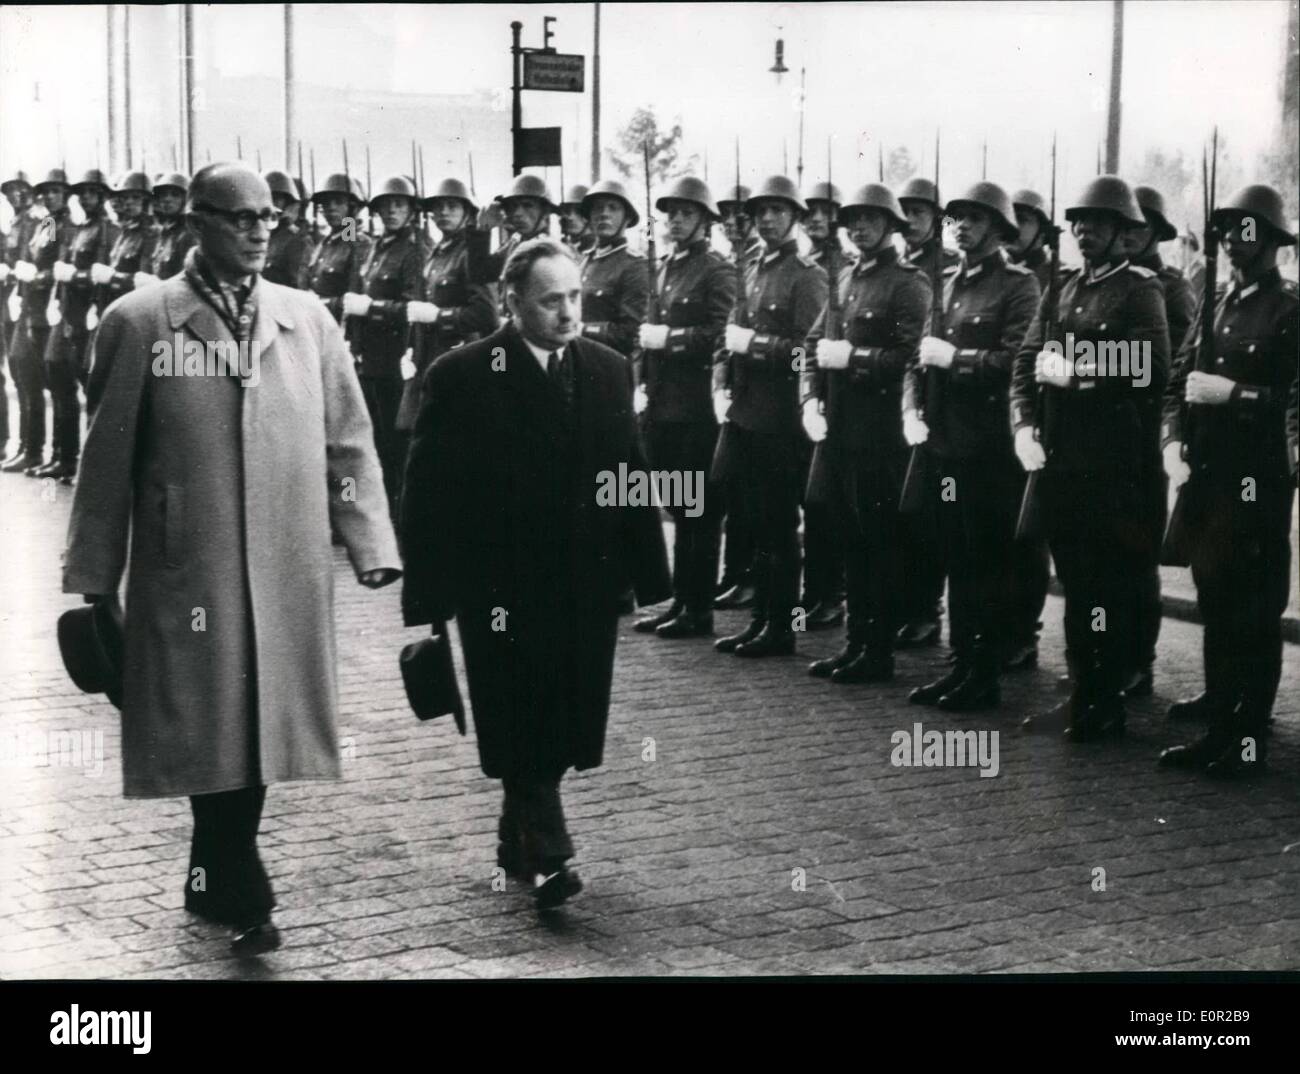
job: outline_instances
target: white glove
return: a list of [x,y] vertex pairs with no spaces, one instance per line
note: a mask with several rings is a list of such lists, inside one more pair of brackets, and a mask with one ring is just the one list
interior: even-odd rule
[[827,437],[828,424],[817,399],[811,398],[804,402],[802,414],[803,426],[810,440],[816,444],[822,441]]
[[903,435],[908,446],[914,447],[925,443],[929,435],[928,426],[916,411],[910,410],[903,413]]
[[35,277],[37,271],[35,265],[30,262],[20,260],[14,265],[13,274],[18,281],[24,283],[31,282]]
[[1172,441],[1163,448],[1163,459],[1164,469],[1169,478],[1172,489],[1176,490],[1188,481],[1191,475],[1190,466],[1182,456],[1183,443],[1179,441]]
[[937,337],[926,336],[921,341],[919,353],[919,360],[922,365],[931,366],[942,369],[950,369],[957,347]]
[[408,323],[428,324],[435,323],[439,314],[439,307],[432,303],[423,301],[411,301],[407,303],[406,312]]
[[843,370],[848,368],[853,348],[852,344],[845,340],[829,340],[824,338],[818,340],[816,352],[816,361],[819,369],[832,370]]
[[162,281],[159,277],[150,273],[144,272],[135,272],[133,279],[133,284],[136,289],[140,289]]
[[373,301],[369,296],[348,292],[343,297],[343,312],[345,316],[364,316],[368,313]]
[[21,317],[23,306],[23,299],[16,291],[9,296],[7,303],[8,311],[11,320],[16,321]]
[[1048,384],[1061,388],[1069,388],[1071,379],[1074,375],[1074,362],[1060,353],[1043,350],[1036,355],[1035,370],[1035,378],[1038,383]]
[[651,350],[662,350],[666,348],[669,331],[669,326],[660,324],[641,324],[639,331],[639,344],[642,349]]
[[729,409],[731,401],[728,392],[723,389],[714,390],[713,397],[713,401],[715,416],[718,422],[723,424],[727,419],[727,413]]
[[6,282],[11,272],[10,268],[6,263],[0,262],[0,283]]
[[114,274],[114,270],[107,265],[100,263],[94,263],[90,269],[90,274],[92,282],[99,285],[108,284],[113,278]]
[[57,327],[62,321],[61,305],[57,299],[52,297],[46,308],[45,317],[47,324],[51,327]]
[[1045,452],[1037,438],[1033,426],[1025,426],[1016,431],[1015,442],[1015,451],[1022,466],[1028,473],[1042,469],[1045,465],[1046,461]]
[[416,373],[416,367],[413,358],[413,350],[409,347],[402,356],[400,360],[399,366],[402,378],[404,381],[412,379]]
[[648,406],[648,396],[644,387],[639,385],[634,389],[633,401],[634,413],[638,415],[644,413]]
[[95,331],[99,322],[99,317],[96,306],[91,305],[86,314],[85,323],[87,331]]
[[738,354],[746,354],[756,333],[753,329],[746,328],[736,325],[727,325],[725,332],[724,347],[730,352]]
[[57,261],[52,267],[52,275],[54,280],[59,283],[65,283],[72,279],[75,274],[75,268],[72,264],[62,261]]

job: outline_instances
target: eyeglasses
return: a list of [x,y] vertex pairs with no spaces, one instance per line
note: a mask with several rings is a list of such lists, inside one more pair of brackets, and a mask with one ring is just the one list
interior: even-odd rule
[[278,209],[266,208],[257,213],[250,210],[238,211],[230,211],[203,204],[195,204],[192,211],[209,213],[220,217],[230,222],[238,232],[250,232],[259,221],[271,229],[277,225],[282,215]]

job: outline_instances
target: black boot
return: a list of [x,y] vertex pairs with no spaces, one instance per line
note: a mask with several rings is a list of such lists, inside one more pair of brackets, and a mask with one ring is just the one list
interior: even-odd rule
[[1073,694],[1070,698],[1043,712],[1026,717],[1021,724],[1021,730],[1026,733],[1061,733],[1071,725],[1075,708],[1079,703]]
[[1065,738],[1072,743],[1083,743],[1123,737],[1126,727],[1126,713],[1122,698],[1116,695],[1104,698],[1090,705],[1081,713],[1077,713],[1064,734]]
[[940,624],[937,619],[927,619],[908,623],[898,630],[894,643],[894,649],[905,649],[929,647],[938,643],[941,630]]
[[808,631],[817,631],[831,629],[843,623],[845,618],[845,607],[842,601],[831,599],[816,603],[808,613],[805,622],[805,626]]
[[12,457],[0,466],[0,472],[9,473],[25,472],[28,470],[37,468],[43,465],[43,455],[25,452]]
[[1152,664],[1147,663],[1133,674],[1121,691],[1121,696],[1125,699],[1137,699],[1149,697],[1154,693],[1154,669]]
[[736,657],[759,658],[775,655],[792,655],[795,651],[795,633],[787,626],[778,626],[775,620],[770,620],[764,627],[762,631],[751,640],[739,644],[733,651]]
[[655,632],[660,637],[669,639],[712,636],[714,630],[712,612],[707,610],[701,611],[694,611],[684,608],[679,615],[659,626]]
[[875,651],[864,648],[860,654],[849,662],[834,670],[831,674],[832,682],[843,684],[881,682],[891,681],[894,676],[894,661],[892,653]]
[[1227,706],[1207,691],[1197,696],[1178,700],[1171,704],[1166,717],[1173,722],[1204,721],[1224,716],[1227,712]]
[[814,662],[808,666],[808,673],[815,677],[830,678],[834,671],[856,659],[863,652],[864,644],[849,639],[843,649],[835,655]]
[[733,653],[739,645],[747,643],[755,639],[762,631],[766,625],[766,621],[762,619],[752,619],[746,627],[738,634],[726,636],[715,642],[715,650],[724,653]]
[[970,674],[951,690],[938,699],[938,707],[946,711],[972,711],[1000,704],[1000,687],[998,679],[998,657],[993,647],[981,636],[977,636],[974,645]]
[[34,467],[24,471],[25,476],[41,479],[42,478],[51,477],[56,478],[62,475],[62,463],[56,458],[40,466]]
[[1038,663],[1038,648],[1036,638],[1015,644],[1009,647],[1002,664],[1003,671],[1018,671],[1036,668]]
[[755,586],[745,582],[741,582],[734,585],[716,598],[713,605],[716,610],[731,610],[749,608],[755,603]]
[[914,704],[929,705],[937,704],[940,698],[960,685],[969,675],[971,670],[969,662],[958,656],[956,663],[943,677],[930,683],[915,688],[908,694],[908,701]]
[[660,626],[676,618],[683,610],[683,605],[675,599],[666,611],[641,618],[633,624],[633,631],[640,633],[655,633]]

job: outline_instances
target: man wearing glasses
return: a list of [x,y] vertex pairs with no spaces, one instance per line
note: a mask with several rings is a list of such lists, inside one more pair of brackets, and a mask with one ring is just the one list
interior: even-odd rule
[[[115,598],[124,572],[128,574],[121,709],[124,793],[131,798],[190,796],[195,823],[184,897],[186,910],[233,930],[235,952],[251,955],[280,946],[270,916],[275,898],[255,845],[267,785],[277,781],[338,778],[336,659],[333,629],[331,526],[340,534],[359,582],[374,589],[398,578],[400,563],[370,423],[341,329],[313,296],[261,279],[276,215],[267,183],[243,164],[213,164],[192,179],[186,225],[195,239],[181,275],[127,295],[106,310],[95,341],[90,386],[100,401],[87,438],[69,528],[63,589],[94,602]],[[257,368],[192,360],[216,349],[249,354]]]

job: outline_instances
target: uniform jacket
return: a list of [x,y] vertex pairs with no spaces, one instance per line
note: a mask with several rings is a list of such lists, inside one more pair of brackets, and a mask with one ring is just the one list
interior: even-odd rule
[[186,255],[195,242],[184,222],[183,217],[178,215],[174,220],[159,220],[155,243],[151,254],[149,272],[161,279],[168,279],[182,272]]
[[[645,468],[622,355],[598,343],[578,338],[566,350],[576,385],[572,411],[511,323],[487,338],[441,355],[426,373],[405,476],[400,531],[407,567],[401,604],[407,626],[457,618],[483,772],[494,778],[595,767],[602,762],[620,595],[631,582],[641,605],[656,603],[672,592],[658,508],[597,504],[598,475]],[[495,349],[504,349],[504,369],[492,362]]]
[[424,267],[424,286],[427,299],[440,308],[435,324],[418,326],[418,345],[416,349],[417,372],[421,372],[441,353],[495,332],[499,322],[495,284],[475,284],[470,281],[466,240],[463,230],[445,239],[434,247]]
[[231,331],[182,275],[125,297],[107,310],[97,332],[91,377],[105,378],[84,450],[69,528],[62,589],[68,593],[113,594],[127,571],[122,744],[125,794],[146,797],[209,793],[283,780],[337,777],[339,769],[336,730],[338,660],[334,640],[332,527],[342,536],[355,573],[400,566],[368,415],[341,333],[311,296],[261,280],[250,295],[260,382],[245,389],[236,376],[156,376],[156,341],[233,342]]
[[1011,414],[1014,431],[1035,422],[1035,401],[1041,386],[1043,398],[1043,425],[1040,432],[1049,470],[1085,472],[1139,471],[1148,461],[1144,421],[1148,400],[1162,396],[1169,370],[1169,340],[1163,291],[1154,272],[1123,260],[1107,264],[1089,279],[1086,268],[1070,271],[1060,289],[1058,343],[1065,347],[1067,334],[1073,334],[1075,342],[1149,344],[1148,383],[1140,386],[1133,375],[1073,377],[1068,389],[1035,383],[1035,358],[1048,339],[1045,326],[1050,315],[1045,294],[1015,362],[1012,375]]
[[723,333],[734,306],[736,290],[735,269],[723,256],[710,250],[706,239],[699,239],[683,252],[669,254],[661,260],[658,282],[662,320],[669,328],[667,344],[664,350],[643,352],[638,373],[649,397],[645,416],[646,421],[714,424],[716,420],[712,402],[713,356],[722,343]]
[[355,325],[349,325],[360,360],[359,374],[363,376],[390,379],[401,379],[400,360],[409,345],[410,334],[405,311],[407,301],[424,299],[424,248],[409,226],[392,235],[386,235],[374,243],[361,270],[362,292],[374,300],[366,316],[354,319]]
[[960,258],[959,252],[942,246],[936,237],[932,236],[914,250],[906,250],[903,260],[916,267],[926,274],[927,278],[933,279],[935,257],[940,256],[940,270],[955,268]]
[[62,332],[66,336],[87,332],[86,316],[93,305],[95,288],[90,277],[90,267],[96,263],[107,263],[119,229],[102,210],[93,217],[71,228],[61,258],[76,269],[74,277],[62,286],[63,321]]
[[629,251],[625,238],[609,246],[596,246],[584,255],[580,266],[583,289],[583,335],[613,348],[629,358],[636,347],[639,327],[645,321],[649,298],[649,269],[645,255]]
[[[811,393],[824,400],[828,427],[827,442],[834,451],[853,456],[861,466],[887,468],[896,465],[907,449],[902,434],[902,397],[905,374],[915,365],[928,314],[931,292],[928,278],[915,266],[901,261],[893,247],[886,247],[874,256],[841,269],[839,285],[840,324],[836,336],[854,345],[848,369],[811,373]],[[808,336],[808,354],[814,356],[818,340],[826,336],[826,309]]]
[[1039,299],[1038,283],[1030,268],[1010,262],[1000,249],[972,265],[960,259],[956,269],[945,277],[944,326],[931,325],[928,332],[957,347],[950,369],[913,365],[906,374],[903,410],[920,410],[930,429],[929,447],[941,457],[962,458],[977,456],[1010,458],[1013,452],[1010,424],[1006,421],[1012,365],[1037,310]]
[[342,297],[346,292],[362,293],[361,268],[368,260],[371,249],[371,239],[359,230],[350,238],[345,237],[344,229],[340,228],[323,239],[316,248],[307,267],[307,288],[325,300],[325,305],[337,321],[342,321]]
[[307,271],[315,251],[311,235],[295,227],[283,218],[269,237],[267,261],[262,275],[267,281],[305,290]]
[[[34,205],[29,207],[16,217],[4,239],[4,261],[12,269],[18,261],[30,260],[30,244],[41,221],[46,215],[41,208]],[[30,285],[19,282],[11,277],[3,289],[4,302],[0,308],[0,321],[5,327],[6,335],[13,330],[15,322],[10,316],[8,298],[13,294],[25,295]]]
[[56,287],[52,268],[66,248],[75,227],[66,208],[54,214],[46,216],[35,229],[27,248],[27,258],[36,268],[36,275],[25,289],[23,312],[30,324],[43,326],[47,324],[45,318],[50,297]]
[[1006,253],[1009,261],[1029,268],[1034,274],[1040,289],[1040,294],[1046,294],[1050,275],[1050,252],[1048,247],[1044,245],[1036,245],[1020,255],[1007,249]]
[[118,234],[106,263],[115,271],[111,281],[97,288],[97,303],[101,312],[113,301],[134,289],[134,276],[136,272],[147,271],[151,268],[153,251],[159,231],[149,216],[142,216],[131,222],[120,225]]
[[789,434],[800,433],[800,372],[806,362],[805,341],[826,301],[827,283],[825,271],[798,253],[797,243],[793,238],[746,266],[746,295],[733,312],[731,322],[756,330],[747,352],[741,356],[722,350],[717,358],[726,368],[733,398],[727,417],[740,428],[756,432]]

